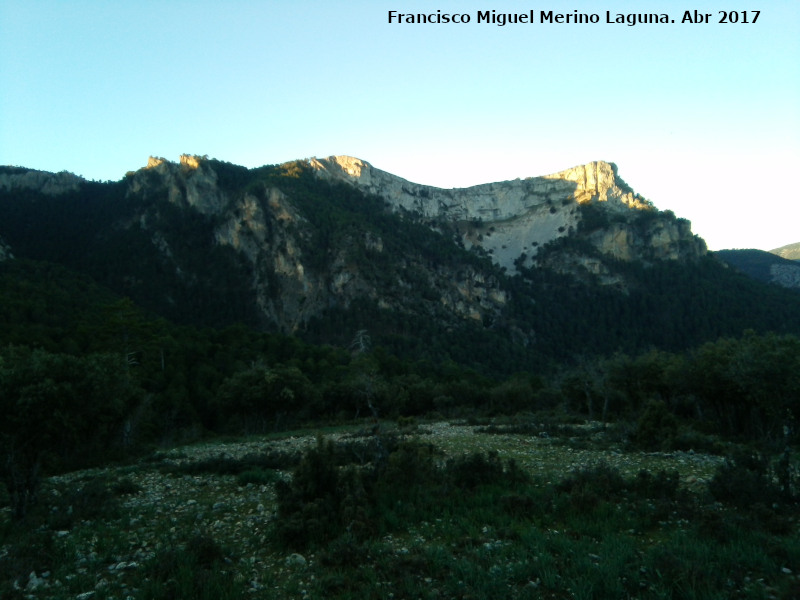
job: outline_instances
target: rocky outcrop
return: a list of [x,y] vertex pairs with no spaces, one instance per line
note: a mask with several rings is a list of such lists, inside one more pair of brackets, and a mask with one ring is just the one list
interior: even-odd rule
[[308,161],[321,177],[347,181],[370,193],[383,197],[395,207],[428,218],[442,218],[453,221],[499,221],[521,217],[533,209],[544,206],[557,206],[566,202],[584,203],[593,201],[608,202],[618,208],[624,207],[637,208],[644,206],[638,196],[617,186],[616,166],[605,162],[594,162],[551,175],[484,184],[467,188],[444,189],[413,183],[379,169],[360,159],[346,156],[333,156],[325,159],[312,158]]
[[[460,319],[489,322],[501,315],[509,300],[506,291],[496,277],[467,264],[446,268],[409,254],[387,258],[394,274],[388,278],[370,271],[369,260],[354,260],[353,251],[380,256],[386,252],[382,238],[372,231],[354,232],[324,250],[324,266],[310,259],[314,227],[276,179],[251,180],[245,191],[224,186],[214,168],[218,163],[199,156],[183,155],[177,163],[152,156],[145,167],[128,176],[128,195],[165,200],[177,206],[198,211],[212,220],[214,244],[233,248],[250,263],[251,283],[259,313],[286,333],[300,329],[307,320],[333,307],[348,308],[355,299],[371,299],[381,308],[399,312],[444,311]],[[465,248],[478,248],[511,274],[521,267],[547,266],[582,278],[625,289],[625,280],[604,257],[619,260],[680,259],[705,253],[705,245],[693,237],[689,223],[660,213],[619,178],[615,164],[595,162],[545,176],[447,190],[409,182],[356,158],[341,156],[305,161],[319,179],[351,184],[367,194],[377,195],[405,217],[456,236]],[[539,261],[540,250],[552,241],[579,235],[598,251],[587,254],[568,247]],[[583,225],[585,205],[602,207],[605,225],[589,230]],[[155,227],[151,241],[165,259],[171,260],[171,249]],[[137,223],[149,230],[148,214],[142,215]],[[411,297],[424,300],[410,307]]]
[[27,189],[49,195],[58,195],[70,192],[77,191],[85,180],[77,175],[64,171],[55,173],[33,170],[8,168],[0,170],[0,191],[12,191],[16,189]]
[[[413,255],[391,257],[390,262],[398,265],[398,276],[387,282],[385,276],[380,282],[351,257],[354,249],[361,248],[368,253],[381,254],[386,252],[383,240],[373,232],[354,233],[326,250],[326,264],[324,268],[310,261],[305,251],[314,235],[314,228],[285,192],[271,184],[251,185],[245,193],[224,188],[214,170],[214,163],[201,157],[183,155],[178,164],[151,156],[146,167],[128,176],[128,196],[166,199],[172,204],[201,212],[212,219],[214,243],[234,249],[250,263],[252,286],[259,312],[266,322],[278,325],[282,331],[290,333],[302,327],[307,320],[332,307],[348,308],[354,299],[370,298],[382,308],[402,312],[408,311],[409,296],[418,295],[421,286],[428,290],[427,301],[460,318],[480,320],[489,315],[496,315],[506,303],[506,295],[494,278],[468,266],[456,273],[441,268],[433,269]],[[151,233],[151,241],[165,259],[172,262],[172,251],[159,232],[154,215],[146,212],[135,223]],[[180,265],[175,263],[175,272],[181,271]]]
[[634,192],[618,175],[615,164],[598,161],[549,175],[480,185],[467,188],[445,189],[416,184],[376,168],[361,159],[344,156],[334,156],[323,159],[312,158],[307,162],[323,178],[348,182],[367,192],[384,198],[394,209],[422,219],[455,223],[466,247],[479,246],[489,254],[495,263],[513,273],[517,264],[531,267],[538,250],[553,240],[576,233],[581,217],[580,205],[597,203],[620,223],[598,235],[589,238],[601,252],[623,260],[641,258],[643,250],[648,258],[675,259],[705,253],[705,244],[697,242],[687,221],[665,219],[643,235],[623,223],[642,211],[654,211],[652,204]]
[[649,225],[642,226],[636,223],[624,222],[613,223],[607,227],[591,233],[589,239],[601,253],[623,261],[640,260],[648,261],[655,260],[671,260],[694,259],[706,254],[707,250],[705,242],[692,234],[690,222],[682,219],[673,219],[666,217],[653,219]]
[[[129,193],[147,195],[160,192],[165,186],[169,202],[190,206],[204,214],[216,214],[223,210],[227,203],[226,193],[220,188],[216,172],[208,164],[207,158],[193,155],[181,155],[178,164],[156,157],[150,157],[146,167],[132,174],[129,179]],[[153,187],[152,173],[158,176],[158,185]]]
[[800,265],[784,264],[774,264],[770,266],[770,273],[772,282],[787,288],[800,289]]

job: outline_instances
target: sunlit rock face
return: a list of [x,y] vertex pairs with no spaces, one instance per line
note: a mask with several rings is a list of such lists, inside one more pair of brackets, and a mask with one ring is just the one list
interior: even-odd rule
[[[389,258],[382,236],[370,231],[354,232],[327,249],[324,267],[310,258],[308,242],[315,230],[291,194],[274,179],[239,190],[224,184],[225,174],[214,171],[218,163],[199,156],[184,155],[176,163],[152,156],[145,167],[126,177],[127,193],[145,199],[143,205],[156,207],[163,201],[204,214],[212,225],[213,244],[233,249],[250,264],[251,286],[260,315],[286,332],[295,331],[310,319],[333,307],[347,308],[356,299],[370,298],[381,308],[401,312],[419,310],[407,304],[424,290],[424,302],[434,303],[456,317],[486,323],[500,317],[510,298],[498,276],[466,264],[451,269],[422,260],[413,250]],[[494,263],[512,274],[525,268],[548,267],[602,284],[626,288],[624,277],[613,265],[613,260],[680,259],[705,253],[704,243],[692,235],[689,223],[657,210],[622,181],[612,163],[594,162],[550,175],[485,184],[461,189],[444,189],[413,183],[352,157],[338,156],[305,161],[320,179],[345,183],[384,200],[391,209],[452,237],[454,242],[486,253]],[[396,274],[388,284],[352,258],[354,248],[386,257]],[[137,222],[153,235],[151,240],[168,263],[172,249],[151,221],[158,216],[145,211]],[[572,236],[582,242],[554,252],[539,252],[549,242]],[[586,226],[586,205],[600,210],[599,225]],[[584,252],[587,241],[596,251]]]
[[182,205],[189,205],[204,214],[215,214],[221,211],[226,204],[227,200],[224,190],[220,189],[216,172],[203,161],[203,157],[182,154],[177,164],[158,157],[150,157],[145,168],[134,173],[129,182],[130,193],[151,193],[152,181],[148,176],[149,171],[161,177],[160,186],[166,186],[170,202]]
[[532,266],[539,249],[549,242],[576,232],[581,218],[580,204],[598,203],[621,222],[588,239],[602,252],[624,261],[639,258],[646,246],[647,258],[681,258],[683,254],[698,255],[706,252],[704,243],[693,236],[689,222],[657,218],[648,233],[634,230],[624,222],[643,210],[654,211],[654,206],[630,189],[618,176],[616,166],[609,162],[597,161],[549,175],[484,184],[465,188],[444,189],[413,183],[379,169],[360,159],[346,156],[333,156],[324,159],[310,158],[309,163],[321,177],[349,182],[367,192],[384,198],[395,210],[404,211],[423,219],[442,219],[457,224],[465,247],[479,246],[491,255],[493,262],[514,273],[517,265]]

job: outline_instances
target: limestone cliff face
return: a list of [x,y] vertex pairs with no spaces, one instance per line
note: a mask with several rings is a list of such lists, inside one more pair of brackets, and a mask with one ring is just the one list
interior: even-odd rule
[[[490,322],[501,316],[510,298],[497,277],[467,263],[446,268],[405,249],[401,256],[389,256],[382,237],[371,231],[353,231],[322,251],[324,265],[314,248],[315,228],[293,197],[276,179],[247,179],[250,183],[238,190],[223,184],[214,162],[200,156],[182,155],[177,163],[151,157],[145,167],[127,177],[128,195],[164,201],[205,216],[213,226],[213,244],[234,249],[249,265],[251,289],[263,321],[276,324],[285,332],[296,331],[310,319],[333,307],[348,308],[355,299],[372,299],[379,307],[400,313],[426,311],[441,316],[441,311],[460,319]],[[379,196],[408,219],[454,235],[464,248],[476,248],[486,253],[494,263],[512,274],[520,267],[546,266],[582,278],[625,289],[625,280],[607,259],[628,260],[686,259],[706,253],[704,242],[692,235],[690,223],[659,212],[621,181],[613,164],[598,161],[550,175],[448,190],[412,183],[355,158],[340,156],[306,161],[320,179],[350,184],[369,194]],[[167,262],[174,259],[170,243],[157,227],[156,203],[143,203],[147,208],[135,223],[151,233],[151,242]],[[588,253],[569,247],[542,255],[539,251],[550,242],[569,237],[581,238],[597,251]],[[586,206],[601,210],[600,226],[587,227]],[[375,272],[365,254],[382,264],[391,264],[391,278]],[[182,278],[185,271],[175,258],[174,270]]]
[[[245,192],[234,192],[222,186],[211,162],[202,157],[182,156],[179,164],[151,157],[146,167],[128,177],[128,195],[146,198],[164,197],[172,204],[204,214],[213,221],[213,244],[233,248],[249,262],[252,275],[251,285],[259,311],[265,322],[276,324],[287,333],[295,331],[309,319],[332,307],[348,308],[354,299],[371,298],[382,308],[403,312],[408,310],[408,298],[424,287],[430,307],[438,306],[456,317],[479,320],[500,313],[507,300],[496,279],[468,266],[456,272],[431,266],[412,254],[388,258],[397,266],[398,276],[388,283],[376,281],[375,276],[364,272],[352,255],[357,247],[374,254],[386,254],[382,238],[369,231],[351,234],[335,246],[326,248],[327,264],[322,269],[306,256],[309,241],[313,238],[313,227],[289,195],[277,187],[269,185],[252,186]],[[151,232],[151,241],[165,259],[171,260],[173,255],[170,245],[159,232],[155,216],[144,212],[135,223]],[[176,263],[173,269],[180,274],[182,268]]]
[[647,261],[655,259],[668,260],[677,260],[700,257],[707,252],[706,243],[692,235],[690,222],[683,220],[675,220],[667,218],[659,218],[644,227],[625,222],[613,223],[608,227],[591,233],[588,237],[601,253],[626,261],[638,259]]
[[787,288],[800,289],[800,265],[782,264],[773,264],[770,268],[770,273],[772,282]]
[[17,189],[28,189],[48,195],[57,195],[78,190],[85,179],[66,171],[55,173],[34,170],[14,169],[15,172],[0,172],[0,191],[11,191]]
[[676,223],[664,218],[645,232],[637,231],[623,223],[641,211],[654,211],[653,206],[631,190],[618,176],[616,166],[610,163],[598,161],[549,175],[480,185],[462,189],[443,189],[413,183],[378,169],[360,159],[344,156],[334,156],[323,159],[310,159],[309,163],[322,178],[345,181],[383,198],[399,211],[405,211],[422,219],[443,220],[457,224],[465,247],[479,246],[489,253],[495,263],[513,273],[518,263],[528,267],[533,266],[539,249],[549,242],[575,233],[582,218],[580,205],[597,203],[620,223],[589,238],[599,251],[619,259],[630,260],[641,257],[671,259],[695,256],[706,252],[704,243],[692,235],[688,221]]
[[216,172],[208,166],[202,157],[191,155],[181,155],[178,163],[172,163],[162,158],[150,157],[145,168],[136,172],[129,181],[129,193],[146,195],[153,192],[153,174],[158,176],[159,184],[158,189],[162,186],[166,187],[170,202],[190,206],[204,214],[216,214],[225,206],[227,199],[224,191],[220,189]]

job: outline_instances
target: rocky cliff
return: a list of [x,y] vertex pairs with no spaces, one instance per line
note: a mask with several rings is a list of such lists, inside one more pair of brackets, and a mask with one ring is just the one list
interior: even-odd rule
[[[572,168],[554,174],[456,189],[443,189],[413,183],[379,169],[359,159],[346,156],[334,156],[323,159],[310,159],[309,163],[321,178],[343,181],[384,199],[395,209],[431,221],[445,221],[457,224],[464,246],[483,248],[496,264],[514,273],[519,265],[527,267],[536,266],[535,258],[541,248],[554,240],[575,234],[583,217],[582,206],[597,204],[607,213],[603,228],[587,232],[589,241],[602,253],[621,260],[694,258],[708,252],[704,242],[692,234],[689,221],[673,219],[671,214],[662,214],[620,179],[615,164],[599,161]],[[642,211],[652,216],[646,229],[631,224]]]
[[56,173],[13,167],[4,167],[0,173],[0,191],[30,190],[49,195],[58,195],[73,191],[77,191],[84,179],[71,173],[64,171]]
[[[531,288],[534,270],[550,269],[589,285],[599,284],[629,290],[628,276],[619,268],[619,262],[689,261],[706,253],[704,242],[692,234],[689,222],[659,211],[625,184],[612,163],[596,162],[544,176],[448,190],[417,184],[380,170],[359,159],[341,156],[249,169],[200,156],[182,155],[177,162],[151,156],[146,165],[116,183],[90,183],[68,173],[53,174],[16,168],[0,168],[0,201],[6,244],[0,242],[0,257],[14,256],[71,261],[113,289],[174,320],[222,324],[239,321],[289,333],[304,329],[315,319],[336,314],[393,315],[393,327],[410,336],[409,323],[432,323],[451,329],[465,323],[487,328],[506,326],[521,343],[528,343],[537,335],[529,325],[531,301],[542,307],[541,291]],[[507,276],[522,272],[528,282],[512,282]]]

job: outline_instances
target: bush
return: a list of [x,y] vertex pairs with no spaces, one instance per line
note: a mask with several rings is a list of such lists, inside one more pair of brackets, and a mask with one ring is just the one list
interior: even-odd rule
[[142,492],[142,487],[129,478],[123,478],[114,483],[111,489],[112,493],[116,496],[132,495],[136,495]]
[[276,487],[278,506],[278,517],[276,528],[278,540],[287,548],[302,549],[313,544],[320,544],[336,538],[357,520],[360,524],[356,527],[359,531],[371,529],[368,522],[369,503],[361,475],[353,466],[341,471],[337,465],[336,452],[333,443],[319,438],[316,447],[306,452],[293,474],[291,482],[278,481]]
[[108,481],[103,478],[93,478],[82,484],[73,484],[73,487],[66,487],[61,489],[54,504],[48,516],[48,526],[54,530],[69,530],[77,523],[88,520],[106,520],[115,518],[119,516],[120,506],[119,501],[108,485]]
[[275,526],[276,538],[282,546],[300,549],[332,541],[346,534],[358,540],[368,539],[378,531],[406,521],[425,518],[445,505],[448,497],[462,497],[463,493],[485,485],[499,485],[510,487],[527,480],[527,475],[512,461],[502,462],[495,453],[484,454],[476,453],[448,461],[443,467],[436,464],[437,451],[434,446],[415,443],[401,444],[389,454],[387,460],[375,462],[366,467],[338,466],[336,445],[319,439],[317,446],[306,453],[294,473],[291,482],[279,481],[276,485],[278,504],[278,518]]
[[651,499],[672,499],[676,497],[678,491],[679,481],[679,475],[676,470],[666,471],[660,469],[654,477],[649,471],[641,470],[637,475],[632,485],[634,491],[643,497]]
[[127,366],[121,356],[98,354],[82,357],[16,348],[10,348],[0,354],[0,439],[0,474],[11,498],[14,518],[23,518],[36,498],[41,472],[76,469],[95,464],[102,458],[125,451],[124,423],[126,418],[141,399],[141,391],[129,376]]
[[660,450],[664,451],[672,449],[678,432],[678,422],[676,418],[669,410],[664,402],[659,400],[651,400],[646,405],[642,414],[638,420],[633,438],[635,444],[640,448],[647,450]]
[[732,457],[728,457],[717,469],[712,479],[709,483],[709,491],[716,500],[742,508],[750,508],[757,504],[769,506],[781,501],[782,497],[781,490],[772,480],[772,474],[767,458],[758,454],[740,453]]
[[182,546],[171,547],[161,551],[144,567],[147,575],[139,597],[145,600],[168,598],[174,600],[222,600],[240,598],[245,595],[240,583],[235,580],[233,572],[226,569],[228,561],[224,550],[213,538],[205,534],[197,533]]
[[485,454],[473,453],[457,458],[448,460],[445,469],[446,479],[456,487],[465,490],[472,490],[480,486],[506,483],[517,484],[527,480],[527,475],[521,470],[513,459],[504,464],[500,459],[496,451],[491,451]]

